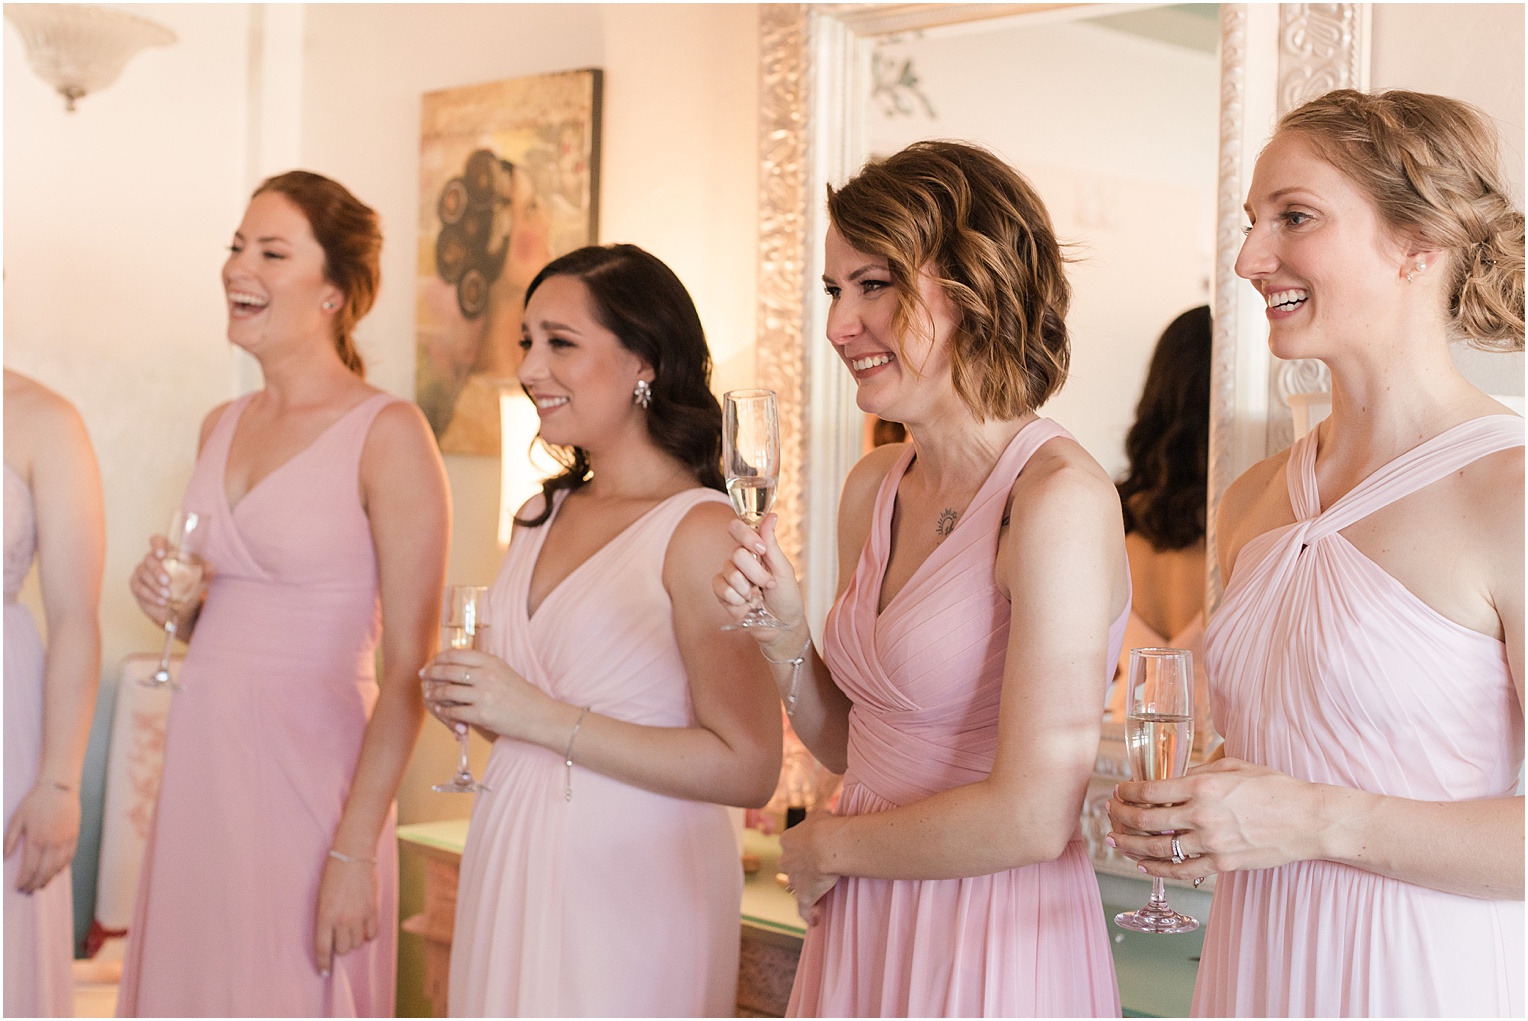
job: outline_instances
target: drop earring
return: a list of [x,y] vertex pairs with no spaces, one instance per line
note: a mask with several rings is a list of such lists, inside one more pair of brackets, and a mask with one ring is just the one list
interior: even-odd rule
[[633,403],[643,409],[647,409],[650,405],[652,398],[652,388],[648,381],[639,379],[636,383],[633,393]]

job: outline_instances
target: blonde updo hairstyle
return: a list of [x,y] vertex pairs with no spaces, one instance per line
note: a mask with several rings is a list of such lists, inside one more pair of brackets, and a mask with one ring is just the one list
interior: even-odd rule
[[1484,114],[1467,103],[1441,96],[1398,90],[1367,93],[1344,89],[1326,93],[1282,117],[1276,133],[1297,132],[1319,156],[1350,178],[1368,195],[1382,217],[1395,231],[1446,252],[1451,337],[1491,351],[1521,351],[1524,347],[1524,216],[1511,204],[1500,168],[1497,135]]
[[917,290],[921,269],[928,265],[956,311],[958,320],[951,344],[954,391],[979,420],[1013,420],[1041,406],[1065,382],[1069,361],[1069,339],[1065,323],[1070,297],[1062,252],[1043,203],[1025,178],[984,148],[948,141],[922,141],[886,158],[873,160],[840,189],[828,188],[828,211],[833,226],[855,250],[885,259],[898,300],[893,323],[899,337],[930,318]]

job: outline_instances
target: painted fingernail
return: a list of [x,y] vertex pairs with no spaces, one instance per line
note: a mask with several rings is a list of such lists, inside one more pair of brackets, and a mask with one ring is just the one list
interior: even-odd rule
[[1148,871],[1144,865],[1138,865],[1138,870],[1143,873],[1147,873]]
[[1116,843],[1112,836],[1106,836],[1105,842],[1108,846],[1112,848],[1117,847]]

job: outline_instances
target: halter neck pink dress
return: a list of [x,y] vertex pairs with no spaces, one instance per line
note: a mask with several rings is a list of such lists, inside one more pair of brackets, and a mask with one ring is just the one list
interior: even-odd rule
[[[31,489],[8,464],[4,470],[4,794],[5,826],[36,781],[42,752],[43,694],[45,655],[39,632],[29,610],[16,601],[36,551],[36,522]],[[42,889],[28,896],[15,890],[22,856],[20,848],[4,860],[4,1017],[69,1016],[73,1014],[71,965],[73,945],[71,869],[66,866]]]
[[[1000,529],[1009,490],[1032,455],[1045,441],[1070,434],[1048,419],[1036,419],[1014,437],[952,531],[878,616],[877,605],[890,550],[892,519],[899,483],[914,455],[910,445],[885,478],[875,504],[870,535],[848,587],[828,615],[822,652],[836,682],[850,699],[848,762],[838,814],[861,815],[899,807],[989,776],[996,749],[999,707],[1011,607],[992,578]],[[886,880],[844,876],[820,903],[825,919],[808,930],[789,1006],[790,1016],[1119,1016],[1119,998],[1098,885],[1079,829],[1060,858],[995,874],[950,880]],[[1108,670],[1115,669],[1129,608],[1109,628]]]
[[[733,1016],[736,1001],[742,880],[738,846],[726,808],[646,791],[574,764],[569,779],[562,753],[502,737],[494,745],[481,782],[491,789],[476,796],[460,873],[450,969],[449,1008],[451,1016]],[[490,596],[489,650],[554,698],[609,716],[649,726],[683,727],[694,723],[686,671],[673,632],[673,610],[661,576],[673,530],[695,506],[728,500],[718,491],[696,488],[660,502],[575,569],[527,615],[531,575],[566,491],[556,494],[552,518],[538,528],[518,528]]]
[[[1208,628],[1207,651],[1214,718],[1229,754],[1306,780],[1430,802],[1511,796],[1523,758],[1523,722],[1503,643],[1454,623],[1425,604],[1344,538],[1339,530],[1493,452],[1524,444],[1523,419],[1500,414],[1467,421],[1427,440],[1383,467],[1322,511],[1315,477],[1316,433],[1308,434],[1291,448],[1285,477],[1296,521],[1253,539],[1241,549],[1221,606]],[[1276,868],[1220,874],[1207,926],[1192,1010],[1197,1016],[1522,1016],[1524,1009],[1524,904],[1452,895],[1329,861],[1300,861]]]
[[330,977],[318,974],[312,950],[317,890],[376,696],[374,653],[380,630],[376,554],[358,483],[361,452],[375,416],[396,397],[377,393],[354,408],[230,507],[224,484],[229,446],[251,394],[234,401],[216,422],[197,461],[182,504],[210,520],[204,555],[210,585],[171,700],[160,794],[144,858],[117,1006],[122,1016],[392,1016],[395,996],[396,846],[391,819],[376,844],[380,913],[377,939],[335,961]]

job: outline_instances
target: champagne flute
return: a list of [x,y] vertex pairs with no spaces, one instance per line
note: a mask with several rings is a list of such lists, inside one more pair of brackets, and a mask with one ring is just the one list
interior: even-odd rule
[[[1134,780],[1155,780],[1179,777],[1185,772],[1193,741],[1192,652],[1178,649],[1142,648],[1130,650],[1126,720],[1126,742]],[[1199,920],[1171,909],[1166,902],[1164,880],[1155,876],[1149,904],[1135,911],[1116,914],[1115,923],[1121,927],[1143,933],[1165,934],[1190,932],[1198,928]]]
[[[458,586],[447,586],[444,594],[442,615],[443,647],[451,649],[483,649],[489,624],[487,609],[487,589],[482,586]],[[449,781],[432,787],[434,792],[473,793],[490,789],[476,782],[470,771],[469,760],[470,727],[461,723],[447,723],[456,734],[459,744],[459,760],[456,772]]]
[[[780,453],[777,399],[774,391],[766,389],[732,390],[724,394],[723,465],[728,494],[739,517],[756,530],[772,506],[779,473]],[[761,595],[741,621],[724,626],[724,630],[790,627],[765,610]]]
[[160,566],[169,578],[169,593],[166,619],[164,625],[165,639],[158,669],[150,677],[139,679],[142,685],[153,688],[169,687],[178,690],[182,687],[171,679],[169,664],[176,635],[177,619],[199,593],[204,575],[204,569],[201,555],[205,530],[201,516],[195,512],[177,509],[172,515],[167,534],[168,547]]

